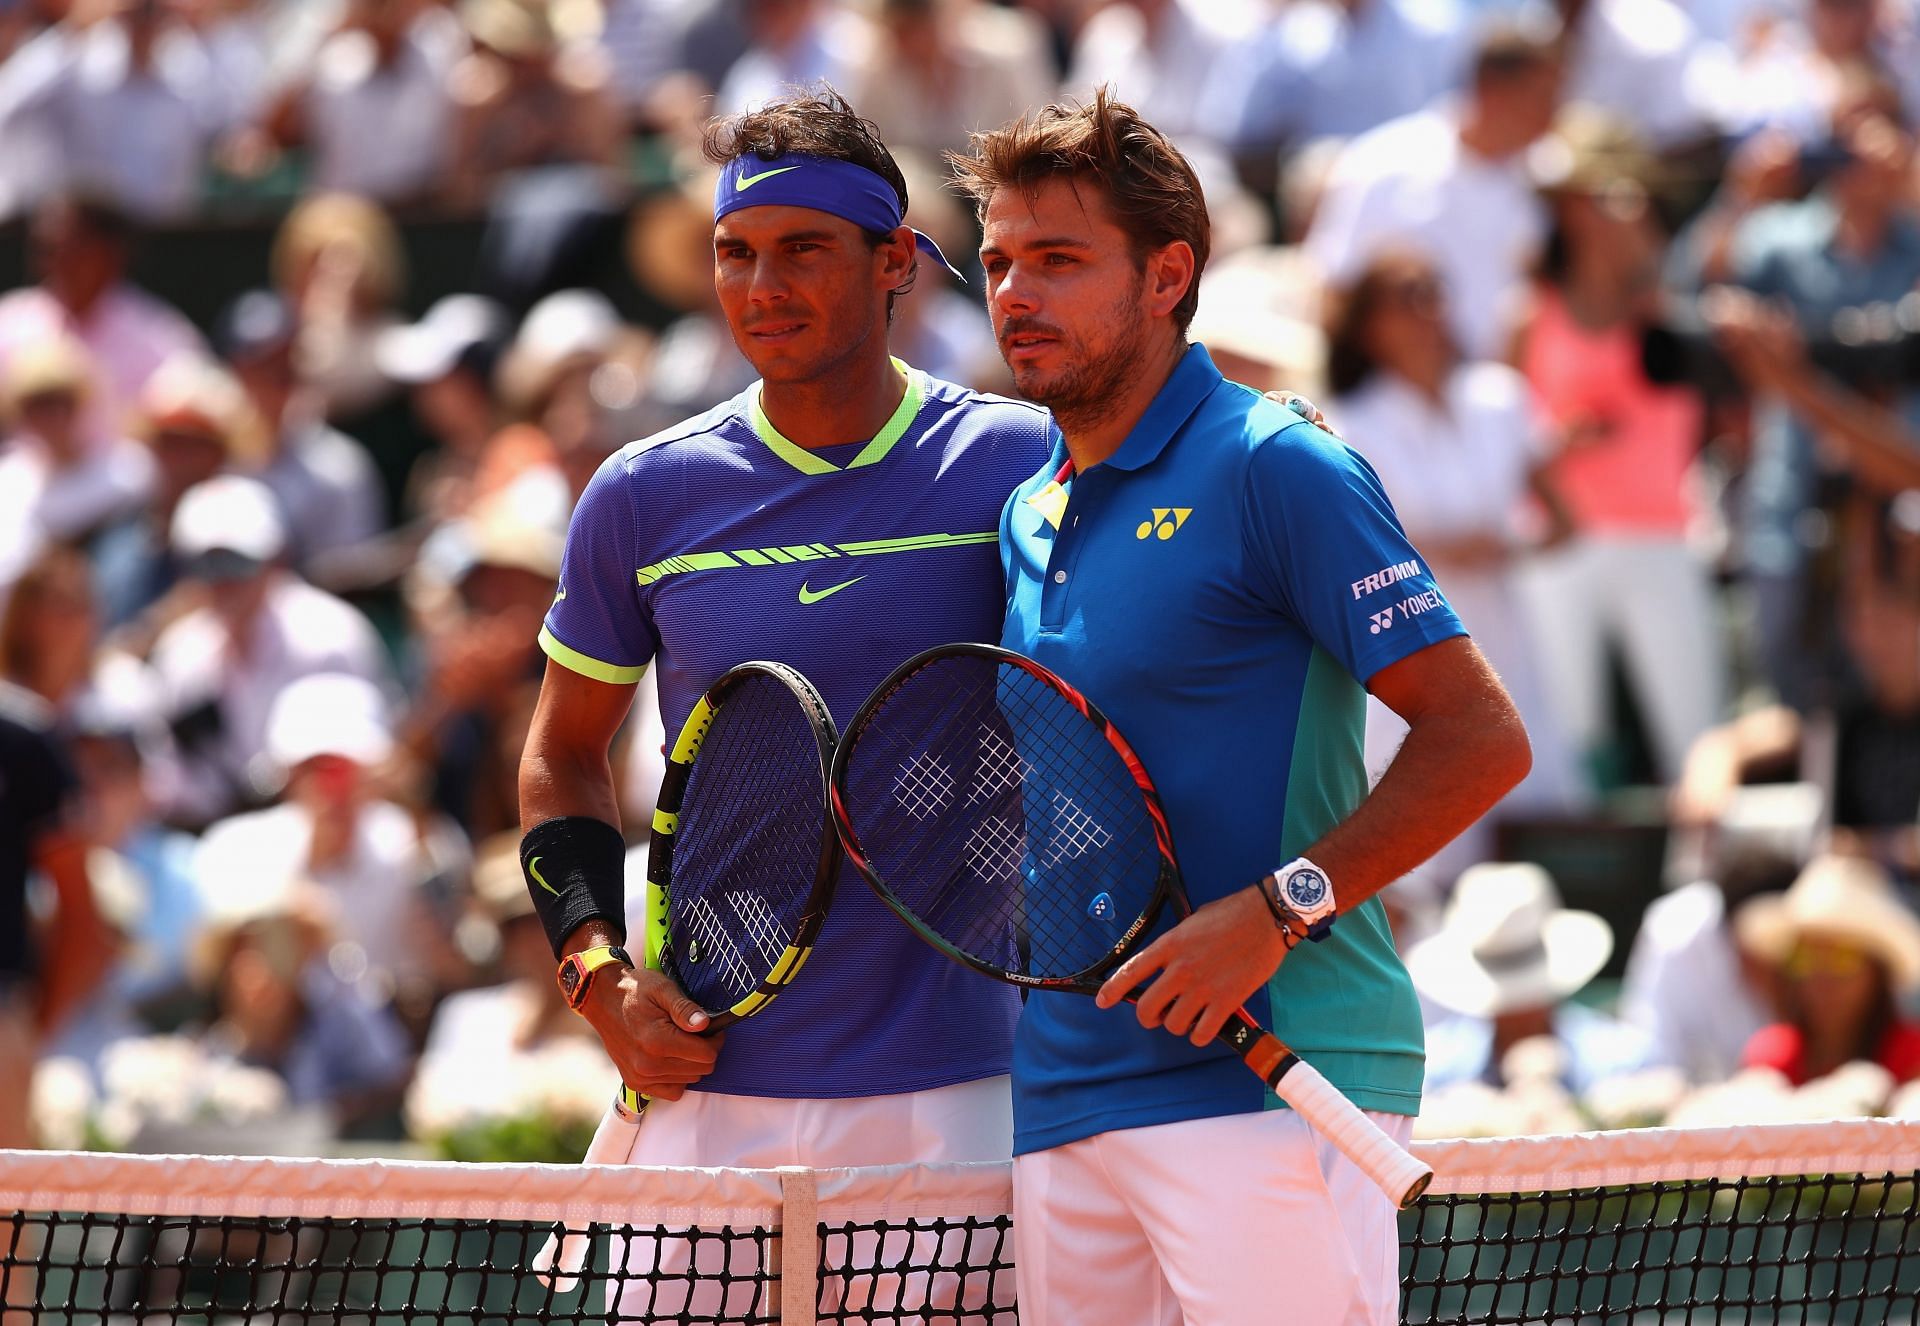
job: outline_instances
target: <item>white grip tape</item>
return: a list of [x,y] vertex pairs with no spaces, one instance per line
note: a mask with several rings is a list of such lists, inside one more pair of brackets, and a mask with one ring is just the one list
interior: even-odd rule
[[[576,1288],[592,1249],[590,1230],[562,1226],[549,1235],[533,1262],[532,1269],[542,1284],[558,1293],[570,1293]],[[617,1093],[614,1104],[606,1111],[582,1160],[582,1164],[625,1164],[629,1161],[641,1117],[624,1109]]]
[[1397,1144],[1309,1064],[1296,1060],[1275,1087],[1276,1093],[1333,1143],[1402,1209],[1412,1204],[1433,1174],[1432,1168]]

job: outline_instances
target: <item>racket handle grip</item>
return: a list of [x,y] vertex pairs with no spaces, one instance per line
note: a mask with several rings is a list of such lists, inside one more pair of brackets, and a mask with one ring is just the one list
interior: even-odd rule
[[623,1083],[616,1092],[612,1106],[613,1110],[620,1118],[636,1126],[644,1117],[652,1098],[639,1093]]
[[1355,1163],[1401,1210],[1411,1206],[1425,1192],[1433,1177],[1432,1168],[1400,1146],[1311,1066],[1289,1055],[1292,1061],[1275,1085],[1275,1092]]
[[1269,1033],[1264,1032],[1243,1013],[1231,1018],[1221,1037],[1236,1048],[1275,1093],[1340,1150],[1402,1210],[1412,1205],[1426,1190],[1434,1176],[1432,1168],[1399,1145],[1319,1073]]

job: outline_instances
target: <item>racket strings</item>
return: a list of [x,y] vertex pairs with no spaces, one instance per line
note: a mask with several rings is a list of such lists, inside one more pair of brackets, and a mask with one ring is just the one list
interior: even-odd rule
[[696,1002],[714,1013],[732,1006],[762,986],[787,951],[816,888],[823,830],[819,746],[814,726],[791,691],[771,677],[751,675],[728,692],[693,764],[674,835],[665,968]]
[[1155,897],[1160,858],[1138,785],[1103,732],[1060,693],[1020,667],[976,656],[947,656],[911,675],[871,711],[846,761],[846,800],[855,835],[884,887],[927,933],[976,961],[1018,975],[1061,980],[1100,966]]

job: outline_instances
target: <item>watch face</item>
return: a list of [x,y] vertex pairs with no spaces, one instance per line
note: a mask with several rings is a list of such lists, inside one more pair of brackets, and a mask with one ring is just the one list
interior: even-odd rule
[[582,981],[582,966],[577,958],[569,958],[563,965],[558,974],[559,984],[565,998],[571,1001]]
[[1288,904],[1298,910],[1307,911],[1321,906],[1328,897],[1329,887],[1326,878],[1318,872],[1310,869],[1301,869],[1290,874],[1283,883]]

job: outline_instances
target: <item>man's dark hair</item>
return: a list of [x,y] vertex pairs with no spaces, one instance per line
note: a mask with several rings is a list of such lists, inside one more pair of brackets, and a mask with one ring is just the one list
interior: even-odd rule
[[1088,105],[1050,105],[997,130],[972,135],[971,154],[948,153],[960,190],[972,199],[982,216],[995,191],[1006,186],[1034,193],[1048,180],[1062,177],[1092,186],[1106,197],[1111,218],[1126,234],[1136,263],[1143,265],[1147,252],[1184,240],[1196,258],[1192,283],[1173,312],[1176,327],[1183,336],[1197,309],[1200,277],[1210,254],[1210,220],[1204,194],[1193,167],[1164,134],[1102,86]]
[[[709,121],[703,133],[703,153],[710,163],[722,167],[750,153],[767,162],[791,152],[847,162],[878,174],[894,189],[904,217],[909,201],[905,178],[873,122],[860,116],[840,93],[824,83],[818,91],[800,92],[756,109]],[[861,228],[874,248],[890,239],[889,232]],[[912,284],[912,275],[895,293],[904,293]],[[888,318],[893,312],[893,295],[888,296]]]

